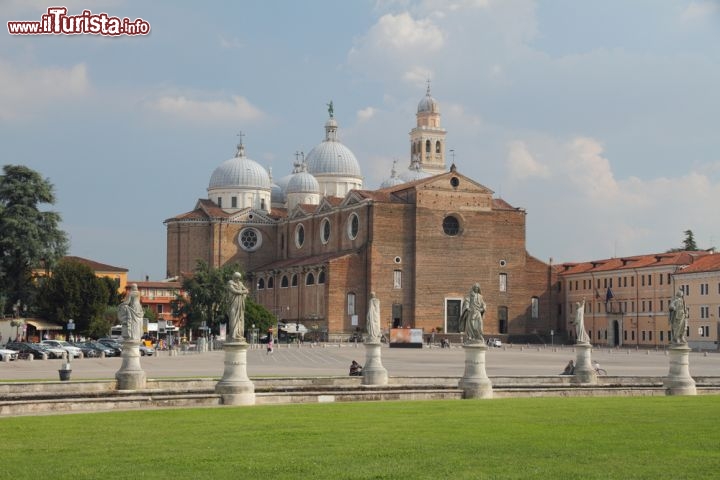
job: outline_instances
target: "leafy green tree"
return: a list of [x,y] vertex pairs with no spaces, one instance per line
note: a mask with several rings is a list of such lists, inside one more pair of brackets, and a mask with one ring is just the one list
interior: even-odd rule
[[6,308],[20,302],[31,307],[34,287],[32,279],[32,269],[41,267],[50,268],[67,252],[68,243],[66,233],[59,228],[61,218],[58,213],[50,211],[41,211],[39,207],[44,204],[52,205],[55,201],[53,186],[48,179],[43,179],[39,173],[25,166],[5,165],[3,169],[4,174],[0,176],[0,256],[0,292],[7,296]]
[[149,324],[150,323],[156,323],[157,321],[157,313],[151,308],[148,306],[144,306],[143,309],[144,314],[144,318],[148,319]]
[[107,306],[118,306],[121,302],[123,300],[124,294],[119,291],[119,280],[108,277],[99,277],[100,281],[104,283],[107,289],[108,293]]
[[75,321],[77,333],[87,335],[102,330],[107,334],[107,329],[102,328],[103,323],[98,324],[97,320],[102,318],[107,306],[109,295],[105,282],[101,281],[88,266],[73,260],[61,260],[50,276],[41,279],[37,301],[40,314],[49,320],[65,324],[70,318]]
[[[198,328],[204,320],[216,333],[220,323],[226,323],[228,306],[227,284],[231,278],[233,273],[240,270],[237,265],[228,265],[218,268],[212,268],[206,263],[199,260],[192,277],[186,277],[181,284],[186,296],[178,295],[173,302],[173,308],[176,315],[185,317],[187,327],[192,328]],[[245,327],[249,328],[253,324],[262,331],[275,324],[275,317],[267,310],[248,297],[246,301],[245,320]]]
[[699,250],[694,239],[694,235],[692,231],[692,230],[687,229],[689,230],[684,231],[685,237],[685,238],[683,242],[684,246],[684,250],[689,251],[695,251]]

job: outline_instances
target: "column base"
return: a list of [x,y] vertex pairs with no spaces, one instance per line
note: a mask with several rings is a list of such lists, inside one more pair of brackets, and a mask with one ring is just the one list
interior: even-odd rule
[[591,355],[592,345],[588,343],[581,343],[579,344],[575,344],[576,354],[575,368],[572,380],[573,383],[596,384],[597,382],[597,374],[591,363]]
[[388,381],[388,373],[382,364],[381,359],[381,343],[379,342],[365,342],[366,354],[366,362],[362,371],[362,385],[387,385]]
[[247,375],[247,351],[250,345],[244,342],[233,342],[224,344],[223,349],[225,351],[224,370],[223,376],[220,381],[216,384],[215,392],[221,395],[223,405],[255,405],[255,400],[254,385]]
[[689,369],[689,354],[691,349],[685,345],[679,345],[669,347],[669,373],[663,382],[665,389],[666,395],[697,395],[695,380],[690,376]]
[[140,341],[136,340],[123,340],[122,361],[120,369],[116,372],[115,377],[117,381],[117,390],[141,390],[146,388],[146,375],[141,366],[140,361],[140,353],[139,349]]
[[485,354],[488,347],[484,344],[464,344],[463,348],[465,352],[465,369],[464,374],[459,383],[459,387],[463,390],[463,398],[468,399],[480,398],[485,399],[489,399],[493,397],[492,384],[486,373],[485,364]]

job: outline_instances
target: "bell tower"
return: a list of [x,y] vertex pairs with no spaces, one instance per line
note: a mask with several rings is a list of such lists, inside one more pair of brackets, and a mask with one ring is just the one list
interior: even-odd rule
[[446,130],[440,127],[440,114],[439,103],[430,95],[430,82],[429,79],[425,97],[419,102],[416,117],[417,126],[410,131],[411,152],[410,165],[416,164],[422,170],[434,175],[446,172],[445,152],[446,148]]

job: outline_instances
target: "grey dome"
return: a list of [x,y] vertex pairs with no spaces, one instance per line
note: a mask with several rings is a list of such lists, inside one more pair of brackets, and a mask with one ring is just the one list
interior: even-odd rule
[[418,162],[413,162],[413,163],[408,169],[408,170],[400,174],[400,178],[403,183],[410,182],[427,178],[432,176],[432,174],[421,169]]
[[405,183],[400,177],[396,176],[391,176],[382,182],[379,188],[382,189],[396,186]]
[[362,176],[358,161],[352,151],[339,141],[337,135],[338,123],[333,116],[332,109],[330,111],[330,117],[325,124],[326,135],[325,140],[311,150],[305,158],[308,172],[314,175],[330,175],[360,177]]
[[351,150],[338,141],[326,140],[321,143],[312,149],[306,158],[309,172],[313,174],[331,174],[361,177],[361,172],[358,161]]
[[224,162],[212,173],[209,184],[209,189],[238,187],[270,189],[271,185],[270,177],[265,169],[260,165],[254,161],[244,156],[244,149],[239,148],[237,156]]
[[293,175],[288,184],[286,190],[286,194],[295,193],[320,193],[320,187],[318,182],[310,173],[303,171]]
[[271,203],[276,204],[281,204],[285,203],[286,199],[286,195],[284,189],[277,184],[273,184],[271,187]]
[[427,90],[425,97],[419,102],[417,112],[418,113],[430,112],[431,113],[439,113],[439,104],[430,94],[430,89],[429,84]]

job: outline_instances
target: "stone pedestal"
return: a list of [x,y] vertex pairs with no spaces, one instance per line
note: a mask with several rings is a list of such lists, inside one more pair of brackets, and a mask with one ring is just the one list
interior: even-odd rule
[[216,385],[215,392],[221,395],[223,404],[228,405],[255,405],[255,398],[254,385],[247,375],[247,351],[250,345],[243,341],[241,342],[226,342],[222,348],[225,352],[224,369],[223,377]]
[[123,340],[122,363],[120,368],[115,375],[118,390],[138,390],[145,389],[146,385],[146,375],[141,366],[140,361],[139,340]]
[[378,341],[370,341],[365,342],[366,354],[366,360],[362,372],[363,375],[362,380],[362,385],[387,385],[388,381],[388,375],[387,371],[383,366],[381,360],[381,343]]
[[691,350],[687,345],[672,345],[669,350],[669,373],[663,382],[665,389],[667,395],[697,395],[695,383],[689,372],[689,354]]
[[576,351],[576,356],[574,374],[572,381],[574,383],[588,383],[593,384],[597,383],[597,374],[591,363],[591,355],[592,345],[588,343],[574,344]]
[[474,398],[493,398],[492,384],[486,373],[485,364],[485,355],[488,347],[483,343],[475,343],[462,345],[465,352],[465,369],[464,374],[459,383],[459,387],[463,390],[463,398],[469,399]]

